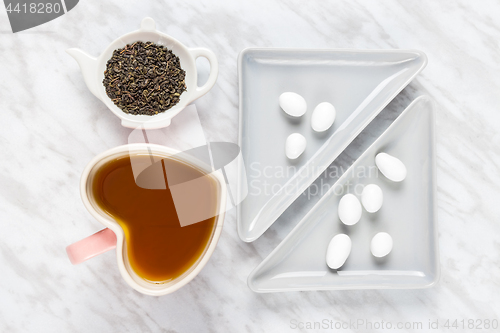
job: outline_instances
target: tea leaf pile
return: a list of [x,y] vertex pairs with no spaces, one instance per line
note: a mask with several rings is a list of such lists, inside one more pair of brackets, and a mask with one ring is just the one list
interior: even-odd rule
[[136,42],[114,51],[112,57],[107,61],[103,84],[109,98],[125,113],[136,115],[154,115],[166,111],[178,103],[181,95],[186,89],[185,78],[185,71],[181,68],[179,58],[165,47],[151,42]]

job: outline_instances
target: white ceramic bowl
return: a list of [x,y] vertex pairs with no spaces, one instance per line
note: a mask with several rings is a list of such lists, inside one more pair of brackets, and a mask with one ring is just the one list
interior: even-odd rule
[[[127,34],[113,41],[97,59],[76,48],[71,48],[66,50],[79,64],[86,84],[90,91],[105,104],[120,119],[123,126],[133,128],[141,126],[146,129],[156,129],[169,126],[172,118],[193,101],[207,93],[215,84],[218,74],[218,63],[215,54],[206,48],[188,48],[175,39],[156,30],[156,24],[152,18],[147,17],[142,20],[140,29]],[[187,90],[181,94],[179,103],[164,112],[152,116],[127,114],[117,107],[107,95],[103,84],[104,74],[107,62],[112,56],[114,50],[121,48],[136,41],[153,42],[166,47],[179,57],[181,66],[186,72],[185,82]],[[206,57],[210,63],[210,73],[207,82],[200,88],[197,83],[197,74],[196,61],[197,57]]]
[[[129,144],[113,148],[98,155],[91,161],[87,165],[82,174],[80,185],[80,191],[83,202],[88,211],[102,224],[113,231],[116,235],[117,240],[116,247],[117,262],[121,274],[123,278],[131,287],[140,292],[148,295],[159,296],[171,293],[177,290],[192,280],[202,269],[208,261],[214,251],[221,233],[225,214],[226,194],[227,196],[226,184],[223,177],[219,171],[211,172],[210,167],[203,164],[198,160],[186,154],[178,155],[179,151],[159,145],[149,144]],[[191,266],[185,273],[173,280],[168,282],[159,284],[146,281],[137,275],[132,269],[128,260],[125,238],[123,229],[112,217],[100,209],[93,199],[91,190],[92,178],[97,170],[105,163],[117,157],[129,154],[141,153],[157,155],[166,157],[173,156],[194,167],[209,174],[215,180],[218,185],[218,214],[216,217],[216,223],[214,231],[208,245],[196,263]]]

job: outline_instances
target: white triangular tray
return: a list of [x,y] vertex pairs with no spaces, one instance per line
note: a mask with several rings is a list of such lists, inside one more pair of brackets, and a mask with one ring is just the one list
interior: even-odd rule
[[[244,162],[239,171],[239,197],[243,199],[248,188],[248,195],[238,207],[237,218],[238,232],[242,241],[251,242],[261,236],[289,206],[338,156],[371,121],[427,64],[426,56],[421,51],[405,50],[372,50],[366,51],[332,50],[254,49],[246,49],[240,53],[239,60],[240,135],[239,140]],[[308,111],[300,122],[291,121],[279,107],[278,98],[281,92],[292,91],[304,96],[308,104]],[[327,133],[319,135],[311,129],[310,118],[314,107],[321,102],[330,102],[336,107],[337,115],[334,125]],[[292,162],[286,158],[284,151],[285,139],[293,132],[301,132],[307,138],[307,149],[298,161]]]
[[[435,145],[433,103],[426,97],[418,97],[344,174],[279,245],[249,276],[248,285],[253,291],[262,292],[313,290],[415,288],[431,287],[437,280],[439,275],[435,196]],[[382,187],[384,198],[383,206],[377,213],[371,214],[364,210],[360,221],[353,226],[345,226],[339,221],[337,207],[340,199],[344,193],[353,193],[359,198],[363,187],[371,182]],[[345,264],[338,270],[331,270],[326,264],[325,257],[328,244],[332,237],[339,233],[346,233],[352,239],[352,251]],[[376,170],[374,158],[380,152],[385,152],[398,158],[405,164],[408,173],[406,179],[400,183],[393,183]],[[374,234],[381,231],[388,232],[393,238],[393,251],[383,260],[377,260],[370,254],[370,241]]]

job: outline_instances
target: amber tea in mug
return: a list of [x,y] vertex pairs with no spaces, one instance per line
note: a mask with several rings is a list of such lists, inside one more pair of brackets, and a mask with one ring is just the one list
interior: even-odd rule
[[[185,226],[181,226],[176,210],[170,187],[166,186],[162,189],[151,189],[143,188],[137,185],[132,166],[133,162],[145,164],[151,159],[153,155],[143,154],[120,156],[105,163],[97,170],[92,180],[91,189],[94,200],[98,207],[117,221],[124,231],[126,247],[126,255],[132,269],[140,277],[147,281],[155,283],[165,283],[173,280],[182,275],[199,260],[210,243],[216,224],[217,217],[215,213],[209,218],[203,221]],[[179,160],[162,156],[154,156],[155,160],[161,161],[167,185],[169,178],[169,174],[173,173],[187,179],[197,179],[197,198],[201,192],[203,199],[195,205],[201,209],[217,211],[218,192],[217,185],[211,177],[203,177],[206,173]]]

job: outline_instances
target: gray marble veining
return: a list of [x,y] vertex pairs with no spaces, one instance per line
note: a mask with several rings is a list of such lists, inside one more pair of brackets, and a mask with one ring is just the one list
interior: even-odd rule
[[[494,0],[445,2],[429,1],[283,1],[265,0],[243,1],[110,1],[84,0],[64,16],[41,26],[12,35],[5,11],[0,12],[0,150],[0,332],[134,332],[159,331],[184,332],[293,332],[302,330],[292,323],[328,320],[343,322],[360,319],[376,322],[422,322],[425,329],[429,320],[500,319],[500,206],[498,200],[500,193],[500,75],[500,3]],[[255,294],[247,288],[246,279],[251,270],[266,257],[320,198],[301,196],[260,239],[250,244],[242,243],[237,236],[234,210],[228,213],[219,245],[207,266],[191,283],[174,294],[158,298],[141,295],[128,287],[119,274],[114,253],[110,252],[81,265],[71,266],[65,254],[65,246],[103,228],[86,211],[79,197],[79,177],[87,162],[99,152],[126,143],[130,130],[122,127],[116,117],[87,90],[76,63],[63,51],[70,47],[79,47],[97,56],[114,38],[137,28],[144,16],[154,17],[159,30],[168,33],[190,47],[205,46],[217,53],[220,66],[219,79],[211,92],[195,102],[208,141],[237,141],[238,119],[237,54],[245,47],[353,48],[360,49],[420,49],[428,55],[429,63],[425,70],[374,120],[332,165],[347,168],[414,98],[423,94],[429,94],[437,103],[438,214],[442,279],[434,288],[422,290],[378,290]],[[333,184],[335,179],[323,177],[317,180]],[[206,77],[206,62],[199,61]]]

